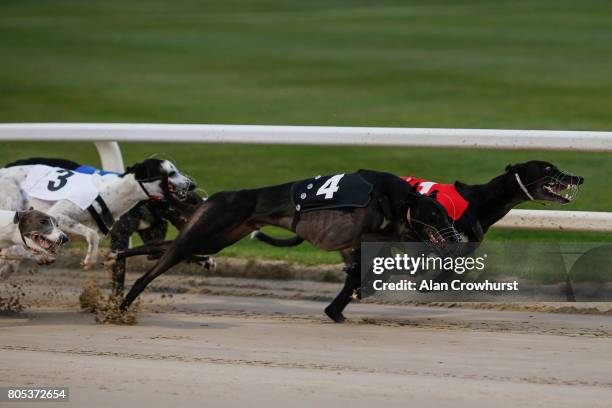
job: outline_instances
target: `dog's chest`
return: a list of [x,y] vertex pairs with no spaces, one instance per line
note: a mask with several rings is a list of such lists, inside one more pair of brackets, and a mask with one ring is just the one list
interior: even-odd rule
[[326,176],[319,176],[294,183],[291,191],[292,201],[296,211],[303,212],[325,209],[348,208],[353,208],[366,207],[370,202],[372,195],[373,185],[366,181],[357,173],[350,174],[341,174]]

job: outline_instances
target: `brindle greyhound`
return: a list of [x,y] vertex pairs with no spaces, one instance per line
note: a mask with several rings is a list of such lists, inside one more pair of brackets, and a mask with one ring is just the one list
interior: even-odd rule
[[[237,191],[221,192],[213,195],[201,206],[175,240],[150,249],[158,251],[166,249],[164,254],[156,265],[136,281],[120,306],[126,310],[152,280],[178,263],[195,254],[207,255],[213,254],[234,243],[258,228],[269,225],[292,230],[305,239],[324,250],[340,250],[353,247],[354,261],[353,267],[347,269],[345,288],[325,311],[336,322],[344,321],[342,311],[349,302],[355,288],[360,285],[360,246],[362,241],[387,240],[398,240],[407,229],[442,249],[447,240],[456,241],[458,236],[455,232],[442,206],[432,198],[419,195],[415,188],[392,174],[360,169],[357,173],[321,177],[269,187]],[[131,256],[134,251],[128,251],[122,256]],[[147,253],[147,248],[141,248],[139,253]]]
[[[107,264],[111,265],[112,271],[113,294],[118,295],[123,295],[125,283],[126,265],[126,257],[119,258],[115,255],[129,249],[129,237],[136,232],[140,237],[145,245],[153,245],[166,239],[169,223],[180,230],[186,225],[189,219],[197,209],[204,201],[197,193],[190,191],[183,202],[179,203],[171,198],[166,200],[154,201],[147,202],[123,215],[113,226],[110,232],[111,248]],[[214,258],[207,256],[196,256],[187,261],[197,263],[206,269],[213,269],[215,265]],[[163,253],[148,253],[150,259],[159,259]]]
[[[503,217],[513,208],[526,201],[543,201],[567,204],[577,195],[579,186],[584,182],[583,177],[574,175],[560,170],[553,164],[543,161],[530,161],[507,166],[504,173],[484,184],[470,185],[457,181],[452,185],[445,185],[454,189],[459,195],[459,200],[463,200],[468,204],[464,212],[456,218],[454,225],[458,232],[462,234],[464,241],[475,242],[481,242],[489,228]],[[283,239],[274,238],[256,230],[252,237],[274,246],[289,247],[301,244],[305,240],[299,236]],[[345,260],[350,259],[350,254],[342,253]],[[436,191],[436,183],[430,191]],[[567,193],[561,194],[566,189]],[[437,199],[441,198],[439,193]]]

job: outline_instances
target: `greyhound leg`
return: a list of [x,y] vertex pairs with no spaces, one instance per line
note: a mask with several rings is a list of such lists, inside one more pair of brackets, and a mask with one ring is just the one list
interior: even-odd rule
[[[337,323],[341,323],[345,321],[345,318],[342,312],[351,301],[354,292],[360,285],[360,279],[349,272],[347,272],[345,283],[341,291],[325,310],[325,314]],[[352,268],[352,266],[346,269]]]
[[131,289],[125,297],[121,305],[121,310],[126,310],[131,304],[144,290],[148,284],[158,276],[183,260],[185,256],[184,251],[172,246],[170,248],[153,268],[146,273],[134,282]]
[[[140,218],[140,208],[137,207],[122,216],[113,226],[110,232],[111,246],[111,254],[108,258],[112,258],[114,254],[128,249],[131,235],[138,229]],[[126,258],[119,258],[115,256],[115,260],[112,264],[112,291],[114,295],[122,295],[124,290],[126,267]]]
[[[13,245],[13,246],[0,250],[0,282],[9,278],[13,273],[17,271],[23,259],[24,260],[31,260],[36,262],[40,265],[49,265],[55,261],[55,257],[50,255],[38,254],[33,253],[25,248],[23,245]],[[3,257],[8,258],[4,260],[1,259]]]
[[9,258],[17,258],[21,260],[29,260],[34,261],[40,265],[47,265],[52,263],[55,261],[55,257],[51,255],[35,253],[28,250],[22,245],[13,245],[0,251],[4,257]]
[[255,228],[244,223],[252,213],[255,202],[251,197],[236,197],[236,194],[214,196],[201,206],[176,239],[170,245],[156,265],[135,282],[123,301],[121,306],[123,310],[127,309],[130,305],[152,280],[180,262],[195,254],[213,254],[237,241],[252,232]]
[[173,241],[163,241],[159,242],[154,242],[143,245],[138,247],[127,249],[116,254],[116,258],[119,260],[142,255],[147,255],[150,257],[161,258],[166,250],[171,246]]
[[353,262],[344,269],[347,275],[344,286],[336,297],[325,310],[325,314],[337,323],[341,323],[345,321],[345,318],[342,312],[353,298],[354,291],[361,286],[361,278],[360,251],[358,250],[355,250],[351,256]]
[[[2,185],[2,191],[0,195],[0,208],[8,210],[17,211],[26,210],[28,207],[21,190],[17,183],[12,179],[5,177],[0,177],[0,185]],[[21,261],[17,260],[0,260],[0,281],[3,281],[9,278],[19,267]],[[1,255],[9,258],[22,256],[14,253],[16,247],[11,247],[3,249],[2,248]],[[34,256],[29,253],[30,258]]]
[[[164,253],[171,245],[173,241],[163,241],[159,242],[153,242],[134,248],[127,249],[116,254],[115,259],[119,261],[135,256],[148,255],[148,259],[160,259]],[[193,262],[209,270],[213,270],[216,266],[214,258],[210,256],[196,253],[188,256],[185,260],[187,262]]]
[[[85,237],[88,244],[87,254],[81,264],[81,265],[84,270],[89,269],[94,265],[97,259],[97,254],[100,238],[97,232],[90,228],[64,215],[55,215],[55,216],[61,229],[66,233]],[[51,211],[48,212],[51,216]]]
[[[159,251],[154,252],[154,250],[151,246],[151,251],[148,255],[148,260],[155,260],[161,258],[161,257],[168,246],[163,244],[167,234],[168,228],[168,223],[166,220],[156,217],[148,228],[138,230],[138,233],[145,244],[158,245],[162,242],[163,247],[159,246]],[[208,270],[212,270],[215,269],[216,265],[214,258],[204,255],[194,255],[185,260],[197,264]],[[185,223],[177,210],[169,210],[167,215],[169,220],[179,229],[183,228]],[[132,256],[131,254],[124,257]]]
[[138,233],[142,240],[144,244],[154,243],[162,241],[166,239],[168,228],[168,222],[162,219],[154,219],[148,228],[144,229],[138,229]]
[[342,259],[346,266],[349,266],[353,261],[352,252],[354,251],[351,249],[344,249],[346,250],[341,250],[340,252]]
[[[194,253],[215,253],[248,235],[254,230],[254,228],[242,225],[237,226],[214,235],[205,241],[210,242],[210,246],[202,245],[198,238],[191,238],[187,233],[184,237],[182,233],[175,241],[171,241],[169,247],[155,266],[135,282],[122,303],[121,307],[123,310],[127,309],[140,293],[145,289],[147,285],[157,277],[172,267],[180,262],[194,257]],[[196,242],[197,250],[193,248],[193,242]]]

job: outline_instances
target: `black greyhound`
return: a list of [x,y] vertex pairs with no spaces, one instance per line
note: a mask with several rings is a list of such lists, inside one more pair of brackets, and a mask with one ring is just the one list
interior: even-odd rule
[[[166,194],[167,200],[147,201],[133,208],[116,221],[109,232],[112,254],[128,250],[130,237],[137,232],[145,244],[152,244],[165,240],[168,229],[168,222],[180,229],[184,226],[190,217],[204,200],[193,191],[189,191],[184,201],[173,200],[171,194]],[[85,173],[100,172],[96,169],[67,159],[55,158],[34,157],[15,161],[8,164],[4,167],[9,167],[40,164]],[[125,258],[114,260],[111,256],[112,264],[112,289],[114,295],[123,295],[126,269],[126,262]],[[208,269],[214,265],[213,259],[205,256],[192,259]],[[150,253],[151,260],[161,257],[161,253]],[[103,173],[113,173],[101,171]]]
[[[470,185],[457,181],[449,186],[430,182],[425,192],[423,181],[409,177],[402,178],[415,186],[425,195],[437,193],[436,197],[455,221],[454,226],[467,242],[481,242],[489,228],[503,217],[513,208],[526,201],[544,201],[568,204],[576,195],[579,187],[584,181],[583,177],[574,175],[560,170],[553,164],[543,161],[528,161],[528,162],[507,166],[504,173],[484,184]],[[283,239],[278,239],[257,231],[251,235],[255,238],[274,246],[287,247],[298,245],[305,240],[299,236]],[[345,260],[350,259],[347,253],[342,253]],[[566,189],[568,194],[561,194]]]
[[[136,281],[120,306],[126,310],[152,280],[178,263],[195,254],[211,255],[236,242],[253,231],[266,225],[275,226],[295,231],[298,235],[322,249],[331,250],[353,249],[354,261],[351,268],[346,269],[348,275],[344,288],[337,297],[325,310],[328,316],[337,322],[344,321],[342,311],[349,302],[354,290],[360,286],[360,246],[362,241],[387,240],[398,240],[407,230],[442,249],[447,241],[456,242],[458,237],[443,207],[433,198],[420,195],[415,188],[398,177],[388,173],[360,169],[357,173],[320,177],[263,188],[216,193],[202,204],[176,239],[163,245],[164,254],[155,266]],[[139,254],[147,253],[147,248],[135,248]],[[160,251],[160,246],[148,248],[152,251]],[[126,251],[125,256],[131,256],[135,251]]]

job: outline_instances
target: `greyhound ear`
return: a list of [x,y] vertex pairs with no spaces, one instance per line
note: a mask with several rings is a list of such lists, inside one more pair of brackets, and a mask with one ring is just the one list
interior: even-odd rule
[[14,224],[18,224],[20,220],[20,212],[16,211],[14,216],[13,221]]
[[133,174],[136,180],[142,180],[148,178],[148,172],[143,163],[138,163],[132,166],[128,166],[125,172],[125,174]]
[[512,164],[508,164],[505,169],[506,173],[507,172],[511,169],[513,165]]
[[421,196],[421,194],[415,189],[411,190],[406,197],[406,199],[405,204],[409,205],[413,205]]

